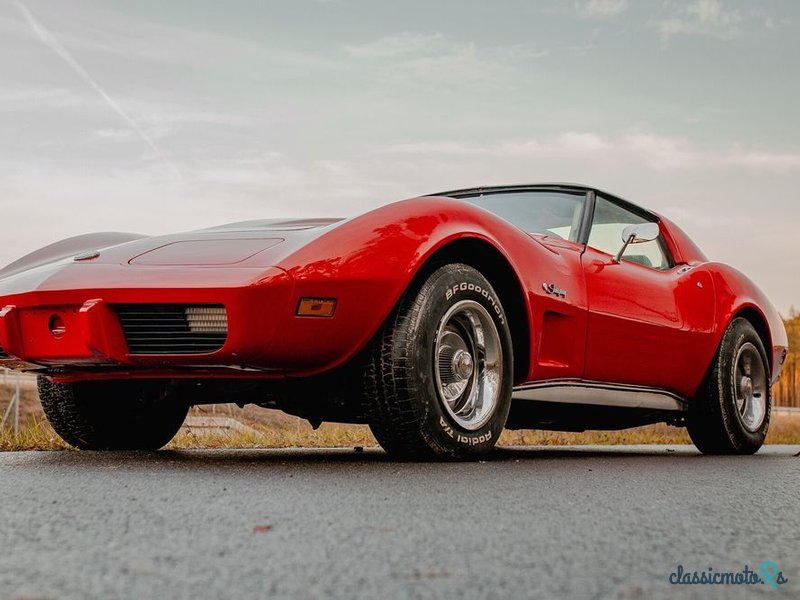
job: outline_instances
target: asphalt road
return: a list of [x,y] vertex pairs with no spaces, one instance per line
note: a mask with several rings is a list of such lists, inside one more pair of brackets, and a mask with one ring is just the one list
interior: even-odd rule
[[[292,450],[264,451],[185,451],[138,455],[67,452],[0,454],[0,599],[296,598],[452,598],[675,598],[800,597],[800,456],[800,447],[768,447],[754,457],[702,457],[687,447],[588,447],[505,450],[484,463],[412,464],[391,462],[380,452]],[[687,570],[740,571],[746,565],[755,570],[764,560],[776,561],[788,582],[773,592],[769,586],[673,586],[667,580],[679,563]]]

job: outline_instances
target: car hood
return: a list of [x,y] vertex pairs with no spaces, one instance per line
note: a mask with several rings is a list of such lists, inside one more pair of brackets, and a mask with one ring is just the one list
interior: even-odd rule
[[[239,264],[256,255],[287,240],[293,248],[313,240],[344,220],[331,218],[294,220],[256,220],[233,223],[211,228],[161,236],[146,236],[128,233],[101,233],[84,235],[66,239],[36,251],[0,269],[0,279],[40,266],[62,261],[110,264],[111,263],[139,265],[153,264],[160,265],[213,266]],[[260,266],[271,266],[259,260]]]
[[[144,272],[179,267],[203,269],[216,267],[231,271],[231,278],[244,279],[252,278],[254,271],[270,267],[345,221],[344,219],[321,218],[293,220],[259,220],[233,223],[207,229],[162,236],[150,237],[125,233],[99,233],[70,238],[43,248],[12,263],[0,271],[0,296],[25,290],[47,288],[56,283],[60,286],[92,287],[95,273],[104,272],[103,279],[107,280],[108,269],[140,270],[142,280],[151,278]],[[242,270],[239,277],[234,274],[237,269]]]
[[301,220],[264,220],[240,222],[181,234],[151,238],[106,249],[95,259],[100,263],[115,263],[136,266],[163,266],[212,267],[216,266],[237,267],[268,267],[341,223],[344,219],[305,219]]

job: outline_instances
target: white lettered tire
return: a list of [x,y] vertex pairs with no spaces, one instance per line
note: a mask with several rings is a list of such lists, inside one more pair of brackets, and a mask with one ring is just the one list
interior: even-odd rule
[[474,458],[484,455],[493,448],[505,425],[510,406],[513,377],[513,349],[506,315],[499,297],[483,275],[467,264],[449,264],[437,268],[418,288],[409,290],[379,335],[364,377],[365,412],[373,434],[387,452],[399,458],[421,459],[442,458]]

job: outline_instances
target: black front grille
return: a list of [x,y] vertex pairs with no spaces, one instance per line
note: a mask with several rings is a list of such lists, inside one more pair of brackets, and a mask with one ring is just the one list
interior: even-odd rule
[[205,354],[214,352],[222,348],[227,338],[227,317],[224,306],[218,305],[163,305],[142,304],[138,305],[119,305],[115,307],[131,354]]

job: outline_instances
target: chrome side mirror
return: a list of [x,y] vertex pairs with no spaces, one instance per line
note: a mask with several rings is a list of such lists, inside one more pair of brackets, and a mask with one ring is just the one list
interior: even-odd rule
[[656,240],[660,234],[660,228],[658,223],[649,222],[639,224],[631,225],[625,228],[622,233],[622,240],[624,244],[613,260],[616,263],[620,263],[623,255],[627,249],[629,245],[648,242]]

